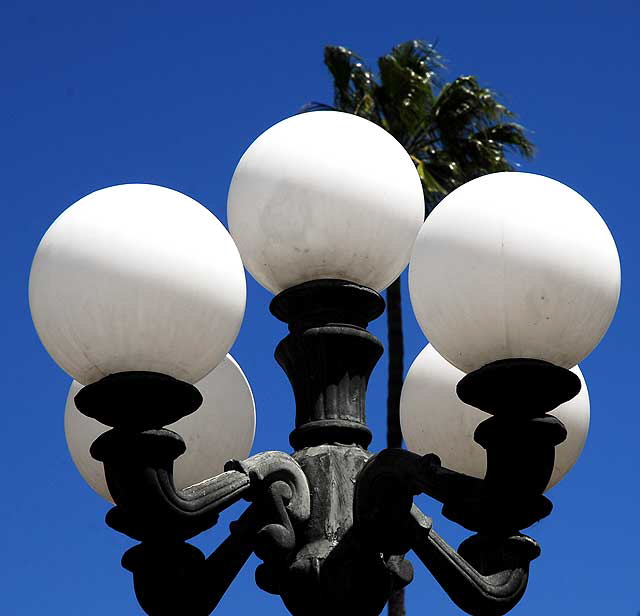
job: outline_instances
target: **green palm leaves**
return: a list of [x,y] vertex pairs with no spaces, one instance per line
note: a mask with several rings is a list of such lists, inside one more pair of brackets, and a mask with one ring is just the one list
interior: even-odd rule
[[[378,75],[374,74],[359,56],[343,46],[326,46],[324,60],[334,80],[334,108],[363,117],[385,128],[405,147],[413,159],[422,181],[425,197],[425,217],[446,194],[464,182],[484,174],[514,169],[506,154],[514,153],[526,158],[532,157],[534,150],[522,127],[513,121],[514,114],[497,100],[494,92],[481,86],[474,76],[463,76],[443,85],[439,77],[445,64],[432,45],[420,40],[413,40],[398,45],[378,60]],[[315,104],[313,108],[327,107]]]

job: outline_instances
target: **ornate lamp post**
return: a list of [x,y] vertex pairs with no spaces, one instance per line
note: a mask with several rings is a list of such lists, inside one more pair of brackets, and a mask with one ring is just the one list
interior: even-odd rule
[[[253,551],[263,562],[256,571],[256,583],[267,592],[279,594],[292,615],[379,614],[392,591],[412,581],[412,566],[404,557],[412,549],[459,607],[475,616],[507,613],[525,592],[530,562],[541,552],[535,541],[519,532],[552,511],[544,491],[560,479],[576,460],[587,433],[589,401],[577,363],[597,345],[614,315],[620,284],[619,262],[612,236],[594,209],[573,190],[539,175],[501,173],[474,180],[449,195],[422,226],[422,190],[411,159],[389,133],[358,117],[334,112],[317,112],[286,119],[259,137],[241,159],[229,190],[229,234],[207,210],[186,196],[158,186],[123,185],[94,192],[64,211],[43,238],[31,268],[30,291],[32,315],[41,340],[55,361],[74,378],[64,424],[75,464],[91,486],[116,505],[107,515],[107,525],[141,542],[123,555],[141,605],[150,616],[209,614]],[[228,354],[242,321],[246,293],[242,264],[275,295],[270,311],[290,329],[274,354],[292,383],[296,404],[291,454],[272,451],[247,458],[254,432],[253,398],[244,375]],[[410,292],[415,315],[431,343],[411,367],[403,391],[401,409],[405,439],[411,450],[366,451],[372,437],[364,417],[368,376],[384,350],[366,326],[385,310],[379,292],[398,276],[410,259]],[[420,492],[443,502],[443,514],[475,533],[455,550],[433,531],[430,520],[411,503]],[[214,526],[221,511],[242,498],[250,503],[221,545],[208,558],[186,541]]]

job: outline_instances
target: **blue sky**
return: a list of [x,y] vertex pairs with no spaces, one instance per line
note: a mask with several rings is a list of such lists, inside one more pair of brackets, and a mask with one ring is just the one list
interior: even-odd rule
[[[449,62],[448,78],[471,73],[498,92],[530,131],[539,155],[522,169],[556,178],[583,194],[599,210],[615,237],[621,256],[623,283],[618,313],[603,343],[581,364],[592,398],[591,430],[583,455],[569,475],[549,494],[556,506],[553,515],[527,531],[542,544],[542,556],[533,565],[529,591],[513,614],[634,615],[639,612],[638,567],[640,499],[636,371],[639,242],[638,190],[632,187],[638,174],[638,32],[640,11],[633,2],[467,2],[446,3],[282,2],[5,2],[0,10],[1,118],[0,144],[3,218],[0,249],[5,300],[0,307],[3,347],[2,465],[5,486],[0,501],[0,586],[6,615],[63,614],[67,616],[140,614],[128,574],[118,563],[130,541],[105,527],[103,517],[109,507],[82,482],[67,454],[62,420],[69,379],[48,357],[32,328],[27,301],[28,271],[38,240],[60,212],[83,195],[108,185],[143,181],[171,187],[198,199],[225,223],[226,193],[237,159],[257,135],[310,100],[331,101],[331,83],[321,58],[324,44],[341,44],[354,49],[371,62],[395,44],[415,37],[435,41]],[[255,450],[287,449],[293,401],[284,375],[271,357],[285,327],[267,314],[270,295],[248,277],[248,306],[242,330],[232,352],[251,381],[258,408]],[[219,606],[216,615],[286,613],[279,599],[254,587],[252,559]],[[413,557],[417,577],[408,592],[408,615],[459,613]],[[369,421],[376,432],[373,449],[384,446],[384,359],[374,373],[368,404]],[[407,308],[407,365],[426,343]],[[436,505],[422,501],[439,531],[455,545],[465,534],[440,518]],[[218,544],[237,508],[197,544],[208,549]],[[372,329],[383,338],[382,319]]]

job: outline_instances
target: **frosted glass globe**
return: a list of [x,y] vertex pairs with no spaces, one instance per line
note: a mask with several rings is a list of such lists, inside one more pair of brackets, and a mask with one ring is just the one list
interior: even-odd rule
[[[472,439],[478,425],[490,415],[464,403],[456,396],[456,385],[465,374],[440,356],[432,345],[428,345],[418,356],[410,368],[403,386],[400,405],[401,426],[407,448],[422,455],[429,453],[437,454],[446,468],[479,478],[483,478],[486,470],[486,451]],[[590,413],[589,397],[585,381],[577,366],[571,369],[580,379],[582,387],[577,396],[549,413],[561,420],[567,429],[567,439],[555,447],[554,469],[546,489],[553,487],[571,468],[581,453],[588,432]]]
[[421,183],[412,160],[402,146],[388,133],[377,125],[354,115],[338,112],[323,111],[301,114],[284,120],[267,130],[246,150],[235,171],[228,195],[228,218],[230,231],[237,244],[245,265],[259,283],[274,293],[310,280],[331,278],[348,280],[380,291],[389,285],[405,268],[424,215],[424,203]]
[[[210,374],[196,384],[203,397],[203,404],[198,410],[167,427],[181,435],[185,441],[188,450],[174,463],[174,481],[178,489],[193,485],[222,472],[224,463],[231,459],[243,459],[247,457],[252,447],[255,429],[255,408],[251,389],[243,372],[231,356],[227,356]],[[95,491],[109,502],[113,502],[106,483],[103,464],[93,459],[88,452],[94,440],[110,428],[80,413],[74,403],[74,398],[83,386],[73,381],[67,399],[64,422],[67,444],[73,460],[83,478]]]
[[469,372],[495,360],[520,357],[544,360],[569,369],[591,352],[607,330],[616,309],[620,287],[620,265],[615,243],[606,225],[592,206],[576,192],[555,180],[533,174],[505,172],[480,177],[456,189],[441,202],[425,222],[416,241],[409,269],[409,287],[414,312],[424,333],[440,354],[463,371]]
[[163,373],[191,383],[199,381],[221,361],[235,340],[243,317],[246,294],[244,272],[239,254],[231,237],[221,223],[205,208],[194,200],[174,190],[153,185],[130,184],[110,187],[90,194],[65,210],[49,228],[39,245],[32,265],[29,286],[29,299],[33,321],[44,346],[61,368],[82,384],[89,384],[109,374],[125,371],[149,371]]

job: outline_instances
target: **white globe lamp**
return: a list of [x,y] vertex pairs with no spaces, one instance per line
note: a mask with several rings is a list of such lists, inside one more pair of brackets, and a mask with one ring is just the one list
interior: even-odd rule
[[456,189],[441,202],[425,222],[417,238],[410,264],[409,285],[412,305],[417,319],[426,336],[439,353],[462,371],[470,372],[496,360],[511,358],[539,359],[569,369],[591,352],[607,330],[616,308],[620,289],[620,265],[615,243],[606,225],[593,207],[575,191],[552,179],[528,173],[504,172],[480,177]]
[[382,128],[360,117],[340,112],[318,111],[290,117],[267,130],[246,150],[235,171],[228,195],[228,217],[230,231],[239,248],[244,264],[260,284],[276,294],[290,287],[315,279],[343,279],[381,291],[394,281],[407,265],[413,244],[424,218],[424,202],[420,180],[413,162],[402,146]]
[[158,372],[192,384],[199,381],[222,360],[236,338],[243,317],[246,294],[244,273],[239,253],[225,228],[209,211],[190,197],[164,187],[142,184],[112,186],[89,194],[63,212],[44,235],[33,261],[29,284],[29,300],[34,324],[45,348],[62,369],[84,386],[111,374],[130,371]]

